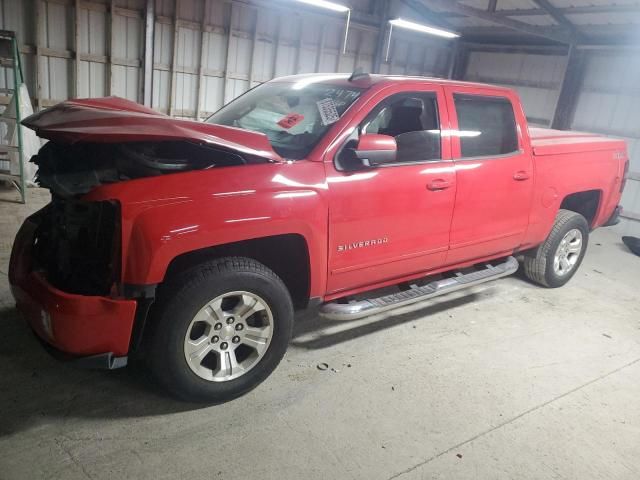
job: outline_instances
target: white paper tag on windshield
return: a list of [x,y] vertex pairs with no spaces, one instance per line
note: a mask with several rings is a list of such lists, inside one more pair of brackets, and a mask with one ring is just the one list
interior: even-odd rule
[[331,98],[327,98],[317,102],[318,109],[322,120],[322,124],[326,126],[334,123],[338,121],[340,117],[337,110],[335,102]]

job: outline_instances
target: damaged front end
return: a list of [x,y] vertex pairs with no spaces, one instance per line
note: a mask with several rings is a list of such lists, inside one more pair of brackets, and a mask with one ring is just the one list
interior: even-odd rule
[[32,248],[32,263],[35,270],[40,271],[51,285],[64,292],[83,295],[110,295],[113,284],[119,279],[120,221],[119,204],[115,201],[86,202],[53,197],[52,202],[39,214],[40,220],[34,233]]
[[111,295],[120,277],[121,208],[117,198],[106,201],[88,201],[84,196],[100,186],[143,178],[170,175],[191,171],[281,161],[264,134],[235,128],[174,119],[127,100],[115,98],[66,101],[29,117],[22,122],[43,138],[49,140],[31,160],[38,166],[36,182],[51,191],[52,201],[40,214],[39,224],[34,236],[32,252],[34,265],[53,286],[65,292],[84,295]]
[[[33,330],[45,344],[66,355],[108,368],[125,365],[128,353],[138,345],[148,308],[153,301],[155,285],[128,285],[123,283],[124,216],[128,207],[121,194],[128,189],[124,184],[143,178],[177,175],[188,172],[257,163],[283,161],[272,149],[265,135],[240,129],[174,119],[123,99],[108,98],[67,101],[24,119],[23,124],[48,141],[31,160],[38,166],[36,182],[51,192],[52,202],[24,222],[13,244],[9,272],[9,279],[16,304]],[[113,183],[122,183],[124,187],[103,195],[96,190]],[[144,186],[153,196],[153,181]]]
[[38,167],[36,182],[42,187],[49,189],[53,200],[41,213],[41,220],[34,236],[33,251],[34,263],[50,284],[64,292],[85,295],[109,295],[119,280],[121,234],[120,229],[120,206],[117,199],[106,201],[86,201],[83,196],[101,185],[136,179],[225,166],[241,165],[251,161],[239,154],[208,145],[199,145],[185,141],[147,142],[134,142],[115,144],[85,143],[63,144],[51,140],[31,159]]
[[185,141],[110,143],[88,143],[60,144],[50,140],[31,160],[38,166],[36,181],[40,186],[49,189],[54,196],[65,198],[75,197],[85,194],[100,185],[147,177],[225,166],[241,165],[256,160],[252,158],[248,159],[237,153],[223,150],[209,145],[199,145]]
[[32,160],[38,167],[36,183],[52,192],[52,201],[42,213],[42,220],[35,234],[33,254],[38,266],[52,285],[65,292],[88,295],[108,295],[119,276],[120,214],[117,200],[92,202],[82,200],[82,196],[100,185],[142,178],[202,169],[245,164],[246,160],[239,154],[225,151],[209,146],[177,141],[161,142],[137,142],[118,144],[80,143],[68,145],[49,141]]

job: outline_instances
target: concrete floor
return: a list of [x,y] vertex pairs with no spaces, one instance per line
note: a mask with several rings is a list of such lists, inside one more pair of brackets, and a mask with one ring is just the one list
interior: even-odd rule
[[[545,290],[514,276],[477,288],[468,296],[451,296],[389,316],[337,325],[301,314],[289,353],[271,378],[245,397],[221,406],[203,408],[172,401],[145,379],[144,372],[133,369],[108,372],[78,370],[49,358],[17,315],[8,289],[6,273],[11,242],[20,218],[43,203],[47,195],[31,190],[28,208],[0,200],[0,479],[248,479],[443,479],[640,479],[640,259],[626,250],[613,229],[595,231],[583,266],[571,283],[562,289]],[[316,365],[326,361],[332,369],[320,372]]]

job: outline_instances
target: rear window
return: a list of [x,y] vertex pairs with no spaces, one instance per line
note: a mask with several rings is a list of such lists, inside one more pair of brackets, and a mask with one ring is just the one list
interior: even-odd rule
[[498,156],[516,152],[518,148],[518,141],[517,128],[513,109],[511,103],[508,99],[500,97],[486,97],[475,95],[467,95],[455,94],[454,98],[458,119],[458,127],[461,146],[461,157]]

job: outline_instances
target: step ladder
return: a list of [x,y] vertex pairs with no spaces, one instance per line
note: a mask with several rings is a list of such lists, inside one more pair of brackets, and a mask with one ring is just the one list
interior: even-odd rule
[[[20,108],[19,90],[24,80],[15,32],[0,29],[0,66],[5,69],[7,81],[5,88],[0,88],[0,94],[8,96],[9,101],[6,108],[10,106],[12,97],[15,108],[15,118],[0,117],[0,123],[6,124],[6,129],[15,124],[16,131],[17,145],[13,145],[0,143],[0,180],[10,181],[18,190],[21,196],[21,203],[26,203],[26,181],[24,168],[22,118]],[[11,173],[10,153],[17,153],[19,168],[19,173]],[[11,81],[14,88],[8,88]]]

